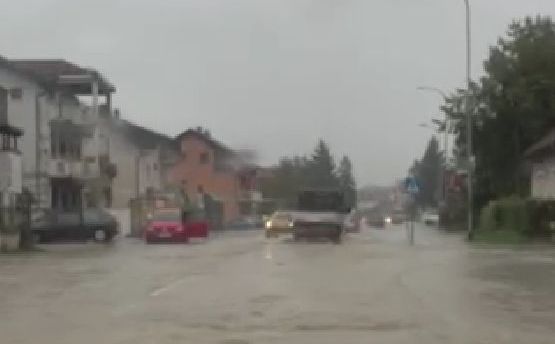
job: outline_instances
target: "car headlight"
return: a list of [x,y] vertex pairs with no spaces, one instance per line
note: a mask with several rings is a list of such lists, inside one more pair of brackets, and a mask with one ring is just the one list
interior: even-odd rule
[[268,229],[272,227],[272,223],[269,219],[269,221],[266,221],[265,225],[265,229],[266,228]]
[[295,222],[291,221],[288,223],[288,227],[290,228],[294,227],[294,223]]
[[391,217],[387,216],[389,217],[385,217],[385,222],[389,224],[389,223],[393,222],[392,221]]

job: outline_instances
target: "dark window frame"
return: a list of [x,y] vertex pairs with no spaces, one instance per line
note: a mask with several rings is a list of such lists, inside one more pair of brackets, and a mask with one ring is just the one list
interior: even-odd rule
[[21,100],[23,97],[23,89],[21,88],[16,88],[18,87],[9,89],[9,94],[11,99],[14,100]]
[[210,162],[209,153],[207,152],[201,152],[199,158],[199,163],[202,164],[208,164]]
[[8,90],[5,88],[0,86],[0,123],[5,124],[9,123],[8,122]]

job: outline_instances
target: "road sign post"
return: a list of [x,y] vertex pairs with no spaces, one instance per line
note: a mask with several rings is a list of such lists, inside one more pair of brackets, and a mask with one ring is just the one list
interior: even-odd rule
[[416,198],[420,190],[419,184],[417,180],[414,176],[409,176],[405,181],[405,188],[407,192],[411,197],[409,206],[410,218],[408,229],[408,233],[409,241],[410,245],[414,245],[415,237],[415,231],[416,209],[417,209],[416,202]]

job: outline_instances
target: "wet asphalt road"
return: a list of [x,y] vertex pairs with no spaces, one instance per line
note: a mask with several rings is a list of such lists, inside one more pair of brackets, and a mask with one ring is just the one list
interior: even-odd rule
[[404,343],[553,343],[555,339],[555,251],[554,247],[488,248],[467,245],[458,236],[419,226],[414,247],[408,247],[403,225],[383,231],[367,229],[348,236],[342,245],[320,242],[293,242],[285,238],[266,240],[261,231],[225,233],[212,238],[208,242],[185,245],[145,245],[138,240],[121,238],[112,245],[72,244],[43,246],[44,252],[0,256],[0,343],[63,344],[94,343]]

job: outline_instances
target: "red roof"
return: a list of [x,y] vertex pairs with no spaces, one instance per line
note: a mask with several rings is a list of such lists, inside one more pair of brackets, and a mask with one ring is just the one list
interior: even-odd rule
[[193,137],[198,139],[204,142],[210,146],[214,149],[226,153],[230,154],[234,154],[234,151],[220,142],[210,137],[210,135],[206,133],[196,129],[188,129],[176,137],[176,140],[180,141],[185,138],[189,137]]

